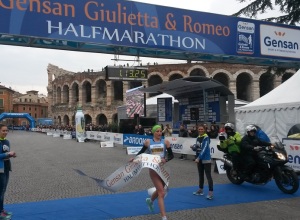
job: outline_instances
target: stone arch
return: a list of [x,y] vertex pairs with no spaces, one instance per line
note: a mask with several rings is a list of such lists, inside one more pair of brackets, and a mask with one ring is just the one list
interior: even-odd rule
[[237,97],[235,98],[242,100],[248,101],[252,101],[252,87],[253,77],[247,72],[240,72],[237,76],[236,81],[236,85]]
[[85,103],[91,103],[92,99],[92,82],[89,80],[84,80],[82,83],[82,102]]
[[[162,83],[163,81],[162,77],[158,74],[154,74],[156,75],[150,75],[152,76],[148,77],[148,84],[149,88],[151,86],[157,85]],[[149,96],[150,97],[156,96],[157,95],[161,93],[150,93]]]
[[61,102],[61,88],[59,85],[57,88],[56,98],[57,100],[56,99],[57,102],[55,103],[60,104]]
[[256,75],[251,70],[247,69],[241,69],[239,70],[233,74],[233,75],[232,79],[235,80],[237,79],[238,75],[242,73],[246,73],[250,75],[253,80],[258,79]]
[[191,68],[189,68],[187,72],[189,76],[200,76],[209,77],[210,74],[209,74],[208,70],[204,67],[200,65],[196,65],[192,66]]
[[92,124],[92,118],[89,114],[86,114],[84,115],[85,121],[86,126],[88,124]]
[[169,74],[169,81],[174,81],[172,80],[180,79],[184,77],[184,74],[180,72],[172,71],[171,73],[173,74]]
[[71,103],[74,104],[78,103],[79,101],[79,83],[78,81],[74,81],[71,86],[71,96],[72,98]]
[[107,85],[105,80],[101,79],[100,79],[96,81],[95,85],[96,93],[95,93],[97,102],[101,100],[99,99],[103,99],[106,98],[107,94]]
[[68,115],[64,115],[63,120],[63,124],[66,125],[70,125],[70,120]]
[[113,81],[113,86],[114,100],[124,101],[123,100],[123,81]]
[[230,76],[230,72],[226,71],[227,70],[219,69],[221,70],[217,70],[212,73],[211,76],[213,79],[221,83],[228,88],[229,88]]
[[258,74],[259,76],[259,85],[260,97],[264,96],[266,94],[272,90],[274,89],[274,74],[271,73],[267,71],[262,71]]
[[62,97],[62,103],[69,103],[69,86],[70,85],[66,84],[64,86],[63,84]]
[[108,123],[107,117],[103,114],[99,114],[98,116],[97,114],[96,121],[97,125],[103,125],[108,124],[107,121]]

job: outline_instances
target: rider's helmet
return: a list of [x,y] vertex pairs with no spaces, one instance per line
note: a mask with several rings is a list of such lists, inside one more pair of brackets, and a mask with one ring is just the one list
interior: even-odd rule
[[224,127],[226,132],[227,131],[230,130],[228,131],[233,131],[234,129],[234,125],[231,123],[226,123]]
[[248,135],[250,131],[256,132],[257,130],[257,128],[253,125],[249,125],[246,127],[246,131]]

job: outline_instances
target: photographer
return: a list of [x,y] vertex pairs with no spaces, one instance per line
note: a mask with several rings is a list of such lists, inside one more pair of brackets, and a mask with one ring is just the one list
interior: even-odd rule
[[[225,135],[224,133],[220,133],[219,135],[220,145],[221,151],[226,152],[227,152],[232,155],[233,169],[235,171],[238,164],[239,164],[240,154],[240,146],[242,137],[241,136],[239,133],[234,131],[234,125],[231,123],[226,123],[225,126]],[[226,137],[227,135],[227,139]]]
[[165,137],[171,137],[172,136],[172,132],[173,132],[170,126],[168,125],[170,124],[166,124],[166,125],[162,132],[163,133]]

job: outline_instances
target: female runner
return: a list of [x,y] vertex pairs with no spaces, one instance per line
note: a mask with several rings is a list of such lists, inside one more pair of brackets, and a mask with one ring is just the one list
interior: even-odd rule
[[[167,140],[162,139],[162,129],[160,125],[156,125],[152,127],[153,139],[149,139],[145,140],[145,141],[142,148],[137,155],[144,153],[146,153],[154,155],[160,155],[161,157],[161,163],[165,164],[168,160],[169,161],[174,158],[174,156],[172,150],[170,146],[170,142]],[[153,203],[155,199],[158,199],[158,204],[162,218],[162,220],[167,220],[164,202],[165,192],[164,188],[165,184],[159,175],[154,170],[150,169],[149,170],[150,177],[156,189],[156,191],[152,194],[151,198],[146,198],[146,202],[150,211],[153,212],[154,208],[153,207]],[[135,158],[131,158],[131,163],[134,159]]]

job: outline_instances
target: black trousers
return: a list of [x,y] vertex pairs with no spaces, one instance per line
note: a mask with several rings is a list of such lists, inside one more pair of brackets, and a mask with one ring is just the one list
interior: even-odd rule
[[202,189],[204,188],[204,171],[206,176],[208,183],[209,191],[213,191],[213,180],[211,174],[211,163],[207,163],[203,164],[201,160],[200,160],[198,164],[197,163],[199,178],[199,188]]

